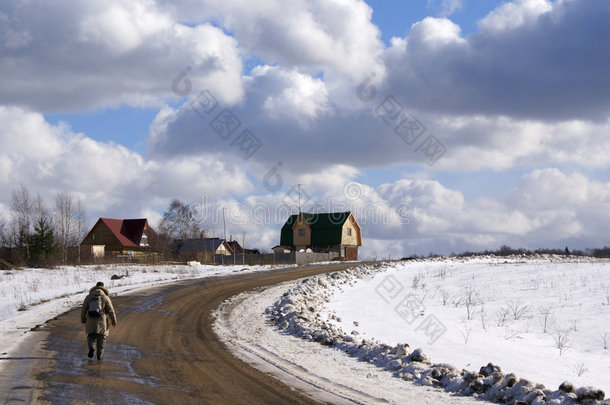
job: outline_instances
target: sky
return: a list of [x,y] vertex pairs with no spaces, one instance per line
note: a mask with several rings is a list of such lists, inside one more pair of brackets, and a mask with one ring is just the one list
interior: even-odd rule
[[404,2],[380,0],[310,0],[246,2],[242,0],[94,0],[86,3],[62,0],[54,2],[6,0],[0,6],[0,214],[9,219],[11,191],[23,184],[52,204],[55,193],[69,191],[82,200],[91,226],[99,216],[121,218],[148,217],[154,227],[172,199],[177,198],[193,206],[203,227],[216,236],[223,236],[222,211],[226,212],[227,236],[245,236],[247,246],[268,249],[279,243],[279,229],[291,213],[302,211],[352,211],[363,229],[362,257],[393,258],[411,255],[493,249],[505,244],[515,247],[587,248],[608,245],[607,229],[610,224],[610,75],[610,8],[605,0],[518,0],[506,2],[483,0],[433,0]]

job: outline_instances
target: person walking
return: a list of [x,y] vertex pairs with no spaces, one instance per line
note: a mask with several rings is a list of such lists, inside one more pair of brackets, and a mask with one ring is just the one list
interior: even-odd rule
[[117,324],[117,318],[108,291],[104,286],[104,282],[98,282],[89,292],[83,303],[81,310],[81,321],[85,326],[85,332],[87,335],[88,349],[89,347],[88,357],[92,359],[97,348],[97,359],[101,361],[104,351],[105,341],[109,333],[111,323],[114,328]]

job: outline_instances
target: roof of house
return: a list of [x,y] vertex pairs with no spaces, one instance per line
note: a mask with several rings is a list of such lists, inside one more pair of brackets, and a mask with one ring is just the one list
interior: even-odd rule
[[260,254],[260,253],[259,249],[253,249],[243,248],[236,240],[232,240],[230,241],[226,241],[227,243],[231,248],[233,252],[240,253],[256,254]]
[[[311,230],[311,245],[332,245],[341,244],[343,226],[352,213],[348,211],[346,212],[330,213],[319,213],[315,214],[307,213],[302,213],[303,217]],[[299,216],[298,214],[290,216],[282,228],[281,232],[280,245],[285,246],[294,246],[293,239],[293,227]]]
[[[133,219],[124,219],[100,218],[90,232],[93,232],[97,225],[101,222],[109,229],[121,244],[123,247],[139,247],[144,231],[147,226],[147,218]],[[156,235],[152,229],[153,228],[148,227],[150,233],[154,236]]]
[[198,239],[189,239],[185,240],[178,250],[179,253],[186,253],[209,252],[216,252],[216,251],[225,240],[218,238],[200,238]]

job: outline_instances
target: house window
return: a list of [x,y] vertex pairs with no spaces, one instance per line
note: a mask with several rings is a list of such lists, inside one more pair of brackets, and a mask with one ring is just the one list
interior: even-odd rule
[[148,246],[148,240],[147,235],[143,234],[141,238],[140,246]]
[[298,228],[298,237],[305,237],[306,235],[306,230],[304,228],[300,228],[299,230]]
[[346,230],[347,232],[347,236],[351,236],[352,234],[352,230],[351,228],[347,228]]

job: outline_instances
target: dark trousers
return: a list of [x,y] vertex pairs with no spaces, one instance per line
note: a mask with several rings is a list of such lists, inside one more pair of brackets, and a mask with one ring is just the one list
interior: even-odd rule
[[[105,340],[106,338],[104,334],[92,333],[87,335],[88,348],[91,350],[97,349],[97,354],[98,360],[102,356],[104,349],[105,344]],[[96,347],[93,347],[95,343]]]

